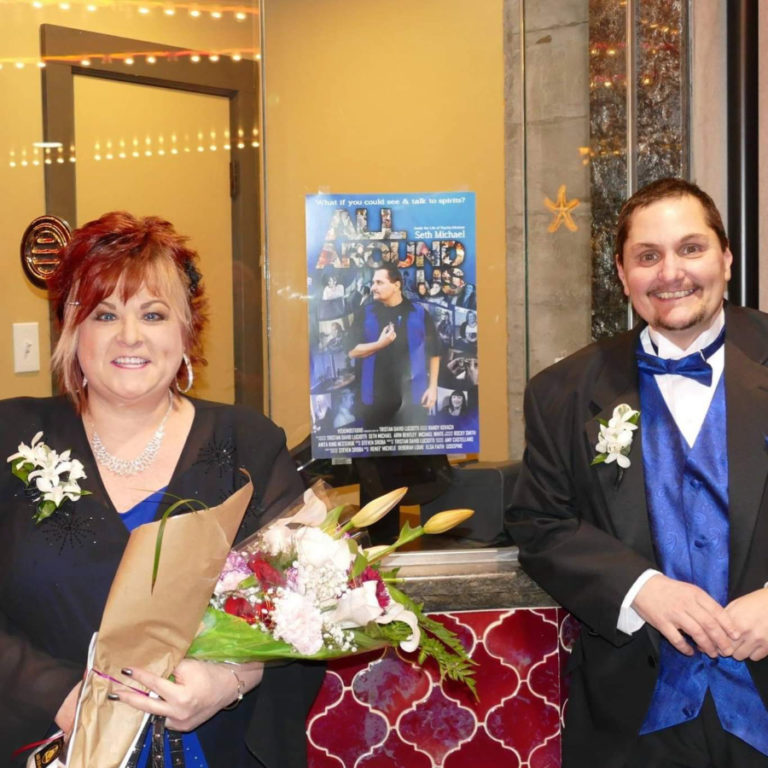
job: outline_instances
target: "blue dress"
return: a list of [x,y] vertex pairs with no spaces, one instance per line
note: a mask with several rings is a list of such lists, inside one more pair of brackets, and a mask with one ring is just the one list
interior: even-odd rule
[[[159,505],[163,501],[165,494],[165,489],[161,489],[141,501],[129,510],[121,514],[120,518],[129,532],[143,524],[152,522],[156,519]],[[209,768],[197,735],[195,731],[181,734],[184,752],[185,766],[189,768]],[[150,757],[152,740],[151,728],[147,733],[142,750],[135,768],[146,768]],[[167,767],[172,765],[168,732],[164,733],[164,763]]]

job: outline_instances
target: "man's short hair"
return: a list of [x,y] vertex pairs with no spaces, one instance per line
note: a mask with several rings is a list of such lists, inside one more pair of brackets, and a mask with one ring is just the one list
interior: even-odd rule
[[399,269],[395,265],[390,262],[385,262],[378,266],[375,271],[386,271],[388,278],[391,283],[399,282],[401,290],[402,290],[404,284],[402,275]]
[[619,263],[623,262],[623,248],[629,233],[632,216],[637,209],[646,207],[665,198],[689,195],[695,197],[703,206],[707,223],[716,233],[722,250],[726,250],[729,244],[721,216],[712,198],[695,184],[680,178],[662,178],[647,185],[636,192],[623,204],[618,217],[615,250]]

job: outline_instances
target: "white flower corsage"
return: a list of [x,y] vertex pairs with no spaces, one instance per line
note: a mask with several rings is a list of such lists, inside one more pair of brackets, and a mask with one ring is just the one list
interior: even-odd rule
[[43,432],[39,431],[33,438],[29,447],[24,443],[19,443],[18,452],[8,457],[7,461],[12,463],[12,473],[28,487],[32,486],[32,497],[37,503],[37,512],[33,519],[38,524],[52,515],[67,499],[74,501],[91,492],[80,488],[78,481],[86,477],[82,463],[78,460],[71,458],[69,449],[59,454],[42,441]]
[[621,470],[628,468],[631,464],[628,456],[631,448],[634,432],[637,428],[641,412],[633,409],[628,404],[619,404],[614,410],[609,422],[599,419],[601,425],[596,448],[597,453],[591,464],[610,463],[615,461]]

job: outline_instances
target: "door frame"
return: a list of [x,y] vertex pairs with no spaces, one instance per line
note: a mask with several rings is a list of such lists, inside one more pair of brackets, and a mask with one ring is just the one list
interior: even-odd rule
[[[234,377],[235,401],[264,411],[264,386],[261,251],[260,150],[253,146],[252,128],[258,126],[259,108],[259,62],[247,59],[236,60],[223,55],[215,62],[201,56],[198,62],[191,61],[191,51],[165,45],[43,23],[40,30],[41,55],[46,67],[42,68],[43,134],[45,142],[60,142],[65,149],[76,148],[74,90],[74,75],[100,78],[224,97],[229,99],[231,225],[232,229]],[[44,164],[46,214],[61,217],[74,227],[77,221],[76,198],[76,162]],[[128,67],[124,60],[126,52],[133,54],[133,63]],[[238,137],[242,131],[243,148],[238,148]],[[146,61],[149,54],[154,54],[154,63]],[[87,56],[90,65],[83,65],[81,60]]]

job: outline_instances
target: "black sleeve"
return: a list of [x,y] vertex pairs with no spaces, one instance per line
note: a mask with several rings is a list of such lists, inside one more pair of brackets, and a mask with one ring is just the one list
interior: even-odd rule
[[263,515],[263,520],[269,520],[278,515],[304,491],[304,485],[295,465],[284,443],[274,462],[264,493],[261,504],[264,510]]
[[440,355],[440,343],[434,322],[429,312],[425,308],[424,312],[425,334],[426,357],[429,359]]
[[365,310],[362,308],[355,312],[351,326],[345,337],[345,347],[348,352],[358,345],[365,342],[364,324],[365,322]]
[[[65,698],[82,677],[84,671],[83,666],[54,658],[36,649],[31,642],[8,631],[7,621],[4,615],[0,613],[0,714],[0,764],[10,766],[24,766],[28,754],[19,755],[13,762],[10,755],[18,749],[42,738],[53,724],[54,718]],[[51,631],[60,631],[55,627],[51,627]]]
[[[1,515],[0,530],[0,766],[24,766],[28,753],[11,760],[11,754],[17,749],[44,737],[65,698],[82,677],[85,666],[44,652],[34,638],[22,632],[11,617],[8,600],[13,596],[18,603],[19,596],[8,594],[12,587],[11,571],[15,553],[8,550],[18,539],[14,534],[16,521],[32,514],[33,504],[23,492],[21,482],[12,476],[6,457],[16,452],[18,444],[23,441],[29,443],[37,430],[42,428],[41,411],[47,401],[28,398],[0,401],[0,458],[3,468],[0,480]],[[41,631],[66,632],[67,628],[51,624],[49,616],[39,616]],[[47,564],[29,562],[28,568],[47,568]],[[66,574],[57,574],[61,578],[66,578]]]

